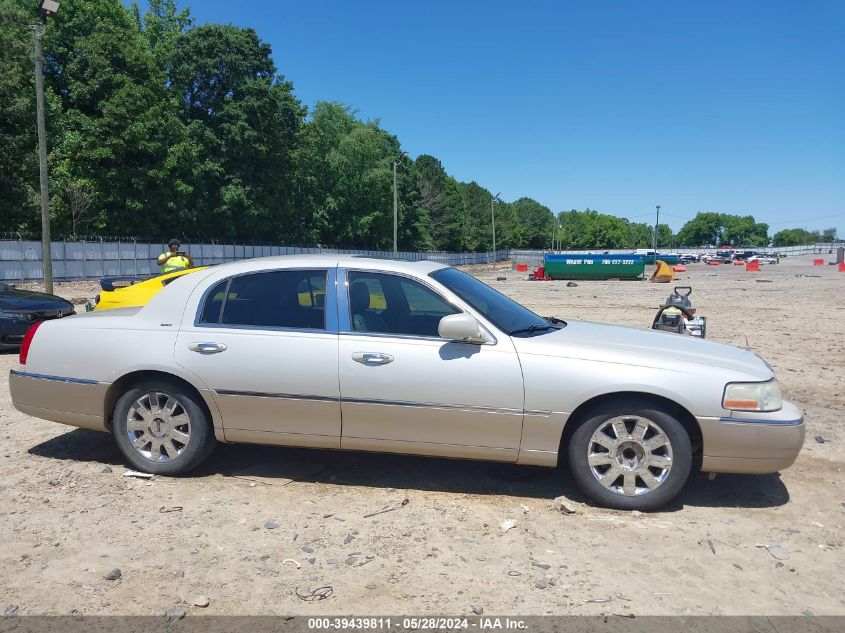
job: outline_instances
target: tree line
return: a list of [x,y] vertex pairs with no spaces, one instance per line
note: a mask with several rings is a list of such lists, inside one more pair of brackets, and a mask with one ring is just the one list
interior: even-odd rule
[[[220,24],[194,25],[188,10],[179,11],[174,0],[150,0],[146,13],[116,0],[62,0],[60,12],[49,24],[43,44],[53,232],[69,236],[85,234],[119,235],[158,239],[174,236],[234,241],[390,250],[393,238],[393,162],[397,162],[399,249],[405,250],[479,251],[492,249],[491,205],[496,218],[496,243],[499,248],[638,248],[651,246],[653,226],[590,210],[557,212],[526,196],[511,202],[495,201],[491,192],[475,182],[458,182],[432,154],[405,159],[400,142],[376,120],[363,120],[349,106],[324,100],[306,108],[273,62],[270,46],[252,29]],[[0,205],[0,231],[41,232],[31,30],[36,4],[35,0],[0,0]],[[768,227],[751,217],[701,212],[675,235],[665,223],[657,227],[657,245],[768,244]],[[781,230],[774,241],[794,240],[797,234]]]

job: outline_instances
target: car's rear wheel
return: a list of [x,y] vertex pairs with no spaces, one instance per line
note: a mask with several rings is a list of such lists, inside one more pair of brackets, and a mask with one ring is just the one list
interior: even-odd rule
[[653,510],[665,504],[677,495],[686,483],[692,464],[692,449],[689,435],[681,422],[673,416],[647,400],[632,400],[627,402],[615,401],[600,406],[589,412],[570,438],[568,449],[570,469],[577,484],[586,495],[603,506],[627,510]]
[[209,455],[215,444],[212,425],[201,404],[191,392],[178,384],[164,381],[149,381],[134,385],[125,392],[116,403],[113,419],[113,430],[118,447],[133,467],[141,471],[155,474],[176,475],[185,473],[196,467]]

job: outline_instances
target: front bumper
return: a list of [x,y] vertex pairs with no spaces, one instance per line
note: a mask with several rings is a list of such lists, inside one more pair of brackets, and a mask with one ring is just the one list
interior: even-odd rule
[[777,472],[787,468],[793,464],[803,446],[805,427],[801,410],[792,403],[785,401],[779,411],[771,413],[755,413],[737,412],[733,415],[719,418],[703,417],[697,418],[701,429],[703,446],[702,471],[707,472],[763,474]]
[[10,371],[9,384],[12,402],[16,409],[28,415],[39,418],[88,429],[104,431],[108,430],[105,418],[105,399],[109,384],[85,379],[57,376],[52,376],[27,372],[21,365]]

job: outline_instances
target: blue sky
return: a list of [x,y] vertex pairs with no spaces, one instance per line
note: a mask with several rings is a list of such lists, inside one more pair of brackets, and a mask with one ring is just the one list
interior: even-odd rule
[[818,229],[834,226],[845,236],[845,2],[834,0],[728,2],[579,0],[554,2],[444,1],[407,2],[178,0],[180,7],[189,6],[197,23],[222,22],[255,28],[271,46],[279,72],[294,83],[296,95],[309,107],[317,100],[336,100],[358,109],[363,118],[379,118],[413,156],[430,152],[459,180],[474,180],[508,200],[529,195],[556,211],[588,207],[647,222],[660,202],[662,215],[676,230],[700,209],[752,215],[771,224],[771,231],[795,226]]

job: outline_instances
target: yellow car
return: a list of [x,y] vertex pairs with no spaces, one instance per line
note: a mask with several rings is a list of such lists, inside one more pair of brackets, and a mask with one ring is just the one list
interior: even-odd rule
[[102,291],[95,299],[93,307],[90,302],[86,307],[90,310],[99,311],[117,308],[133,307],[145,305],[152,297],[173,280],[181,276],[207,268],[204,266],[175,271],[143,280],[131,277],[115,277],[105,278],[100,281]]

